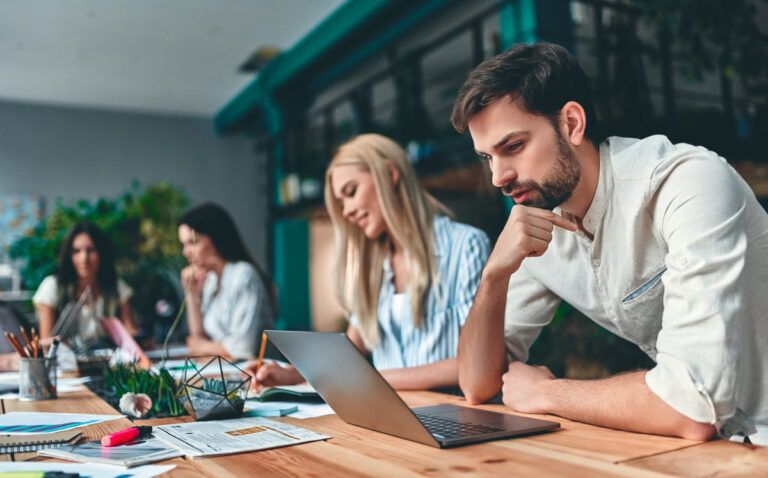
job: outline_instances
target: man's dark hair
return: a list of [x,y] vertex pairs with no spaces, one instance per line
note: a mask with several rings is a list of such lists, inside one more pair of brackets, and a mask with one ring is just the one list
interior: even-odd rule
[[519,44],[502,53],[483,62],[471,72],[459,91],[452,113],[451,120],[454,127],[460,134],[467,131],[469,121],[491,103],[506,96],[511,101],[517,101],[528,113],[547,117],[552,124],[556,126],[559,113],[567,101],[574,101],[580,104],[586,113],[586,126],[585,135],[595,146],[602,140],[598,120],[592,100],[590,81],[573,56],[562,46],[549,43]]

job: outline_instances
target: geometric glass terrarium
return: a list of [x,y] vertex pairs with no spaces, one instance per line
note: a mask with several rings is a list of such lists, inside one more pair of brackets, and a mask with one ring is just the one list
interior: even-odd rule
[[204,365],[199,367],[190,357],[186,359],[180,400],[190,415],[198,421],[237,418],[242,416],[244,404],[250,386],[251,376],[246,373],[230,362],[220,356],[215,356]]

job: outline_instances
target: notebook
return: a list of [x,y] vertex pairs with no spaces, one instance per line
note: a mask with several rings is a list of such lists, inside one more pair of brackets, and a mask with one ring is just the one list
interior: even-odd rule
[[307,382],[296,385],[286,385],[275,387],[269,387],[265,388],[254,397],[260,401],[295,401],[314,400],[321,401],[322,399],[315,389]]
[[72,446],[68,445],[54,450],[41,451],[38,455],[88,463],[100,463],[126,467],[131,467],[178,457],[184,455],[179,450],[166,444],[153,436],[149,436],[119,446],[105,447],[98,441],[88,442]]
[[30,452],[42,449],[59,447],[73,444],[78,441],[82,433],[79,429],[69,429],[61,431],[49,433],[13,434],[0,434],[0,454]]

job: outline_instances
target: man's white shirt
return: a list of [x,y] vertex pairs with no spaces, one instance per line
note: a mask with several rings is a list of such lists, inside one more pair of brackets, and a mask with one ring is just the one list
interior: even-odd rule
[[549,249],[542,257],[526,259],[510,280],[505,312],[505,335],[509,358],[526,361],[529,348],[544,325],[549,324],[561,298],[610,331],[636,344],[657,363],[646,375],[646,383],[653,392],[673,408],[693,420],[716,425],[723,436],[748,433],[753,441],[768,443],[768,215],[743,179],[719,156],[705,148],[671,143],[665,136],[653,136],[642,140],[612,137],[600,145],[600,176],[594,200],[581,223],[588,234],[555,228]]

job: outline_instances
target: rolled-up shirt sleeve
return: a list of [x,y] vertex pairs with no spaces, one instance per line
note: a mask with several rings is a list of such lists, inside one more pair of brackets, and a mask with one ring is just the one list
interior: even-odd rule
[[530,347],[539,335],[543,327],[550,323],[561,300],[529,273],[524,264],[510,277],[505,307],[505,338],[508,361],[516,360],[524,362],[527,360]]
[[744,188],[726,162],[692,158],[679,163],[667,176],[657,193],[654,215],[659,232],[669,247],[665,261],[668,270],[662,277],[664,287],[664,309],[661,329],[657,337],[657,365],[646,374],[646,383],[655,394],[677,411],[695,421],[717,425],[718,429],[737,412],[735,396],[740,363],[739,351],[745,326],[739,320],[745,311],[745,259],[747,249]]

